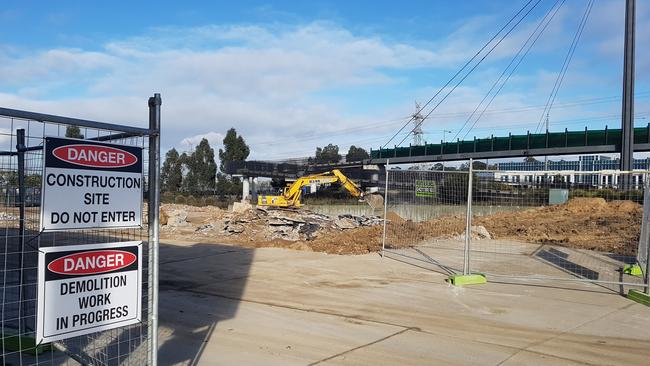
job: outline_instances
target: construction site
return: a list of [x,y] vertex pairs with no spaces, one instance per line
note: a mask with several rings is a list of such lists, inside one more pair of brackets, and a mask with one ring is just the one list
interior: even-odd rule
[[[300,210],[277,210],[245,205],[234,212],[213,207],[201,207],[173,204],[162,205],[162,238],[173,240],[195,240],[199,242],[222,242],[250,248],[274,247],[337,254],[361,254],[382,252],[382,215],[360,216],[349,214],[330,216],[312,211],[308,208]],[[562,205],[528,208],[513,212],[503,212],[482,216],[475,221],[474,234],[477,239],[510,239],[535,244],[555,244],[573,248],[609,252],[622,255],[635,255],[641,226],[642,206],[638,203],[628,200],[607,201],[602,198],[575,198]],[[464,242],[465,218],[459,215],[441,217],[419,222],[403,218],[392,210],[387,213],[389,237],[399,237],[395,247],[413,245],[436,239],[455,239]]]
[[[636,76],[635,57],[642,71],[648,71],[647,50],[636,48],[637,26],[645,42],[650,9],[634,0],[614,2],[547,0],[523,0],[521,4],[472,1],[455,4],[420,3],[406,11],[395,5],[327,2],[315,4],[197,5],[197,9],[158,3],[155,8],[104,9],[93,18],[124,21],[124,34],[97,43],[95,32],[55,35],[66,47],[39,50],[40,63],[21,58],[16,44],[0,44],[2,76],[35,75],[49,84],[0,91],[0,227],[4,237],[0,252],[0,366],[157,365],[647,365],[650,358],[650,132],[647,75]],[[130,17],[144,14],[146,30],[132,34]],[[164,91],[143,99],[139,87],[160,83]],[[64,16],[51,13],[44,22],[64,27]],[[7,21],[20,12],[0,12],[0,20]],[[148,126],[141,117],[147,106]]]

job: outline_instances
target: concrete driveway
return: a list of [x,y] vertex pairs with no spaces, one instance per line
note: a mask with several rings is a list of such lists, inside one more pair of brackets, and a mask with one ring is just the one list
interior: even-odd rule
[[442,273],[370,254],[359,256],[339,256],[270,248],[253,250],[224,245],[169,242],[161,245],[160,282],[160,364],[239,365],[606,365],[647,365],[650,358],[650,308],[634,303],[607,289],[589,284],[548,283],[526,284],[496,283],[464,288],[448,286]]

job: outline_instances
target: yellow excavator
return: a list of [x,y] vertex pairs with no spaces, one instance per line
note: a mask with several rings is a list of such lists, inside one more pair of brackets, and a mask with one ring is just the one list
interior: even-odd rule
[[262,195],[258,196],[258,206],[288,207],[302,207],[300,199],[302,194],[302,188],[306,186],[335,183],[339,183],[353,196],[363,201],[364,197],[364,193],[358,185],[343,174],[340,170],[335,169],[330,171],[318,174],[301,177],[291,184],[284,188],[283,194],[278,196],[268,195]]

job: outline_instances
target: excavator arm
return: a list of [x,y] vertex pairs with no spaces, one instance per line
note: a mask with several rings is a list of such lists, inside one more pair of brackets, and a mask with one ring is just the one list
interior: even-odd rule
[[302,193],[302,188],[314,184],[318,185],[339,182],[353,196],[359,198],[363,198],[363,192],[357,184],[345,176],[340,170],[334,169],[334,170],[318,174],[298,178],[296,181],[284,189],[283,195],[279,196],[258,196],[258,205],[263,206],[290,207],[299,207],[302,205],[300,201]]
[[358,185],[347,177],[338,169],[335,169],[330,172],[339,179],[338,180],[345,189],[354,197],[361,199],[363,199],[364,193]]

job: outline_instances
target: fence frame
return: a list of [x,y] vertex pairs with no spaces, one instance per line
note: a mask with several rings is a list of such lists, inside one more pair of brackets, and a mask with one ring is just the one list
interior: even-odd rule
[[[0,115],[4,118],[16,119],[39,122],[45,124],[56,124],[110,131],[121,131],[113,134],[84,139],[98,141],[109,141],[135,137],[148,138],[148,145],[149,153],[147,186],[148,184],[148,213],[147,234],[148,256],[148,286],[146,290],[148,294],[147,323],[148,332],[147,337],[147,364],[157,366],[158,294],[159,230],[160,182],[160,151],[161,109],[162,101],[159,93],[155,93],[148,101],[149,113],[149,128],[144,128],[123,124],[116,124],[47,114],[0,107]],[[19,317],[18,321],[21,325],[25,320],[21,315],[23,291],[25,284],[23,278],[24,267],[23,262],[23,255],[25,251],[25,217],[26,198],[25,175],[25,152],[42,150],[43,146],[25,147],[25,129],[16,129],[16,151],[0,151],[0,156],[17,156],[19,226],[18,231],[20,250],[18,260],[20,264],[19,290],[20,304],[18,308]],[[81,357],[73,353],[64,345],[55,342],[54,346],[65,353],[71,358],[83,364]],[[20,344],[21,354],[24,348]],[[6,300],[3,296],[3,307]],[[23,341],[20,336],[19,342]]]
[[[579,174],[587,176],[591,175],[610,174],[618,175],[619,181],[618,185],[619,189],[629,189],[631,185],[626,179],[634,180],[632,174],[642,174],[645,179],[642,185],[644,190],[643,199],[643,206],[644,216],[641,224],[648,229],[641,232],[640,242],[645,240],[646,249],[644,254],[647,258],[644,263],[639,259],[636,264],[642,266],[642,283],[619,281],[611,281],[577,277],[554,277],[542,275],[512,275],[486,272],[485,276],[523,281],[560,281],[589,283],[607,285],[616,285],[634,287],[641,287],[646,295],[650,295],[650,244],[650,189],[649,172],[641,171],[615,171],[605,170],[603,171],[591,171],[579,172]],[[468,171],[464,172],[468,174],[467,185],[467,204],[465,218],[465,227],[462,270],[449,277],[452,284],[457,277],[470,276],[467,283],[476,283],[472,277],[476,275],[483,276],[483,273],[473,273],[471,253],[473,204],[476,198],[473,192],[473,179],[476,172],[496,172],[489,170],[483,170],[477,171],[473,169],[473,159],[469,158]],[[382,240],[382,258],[386,257],[385,253],[390,251],[386,249],[387,241],[388,206],[390,202],[389,197],[390,172],[404,173],[413,172],[413,170],[389,170],[388,160],[385,169],[386,169],[386,178],[384,194],[384,208]],[[542,179],[542,183],[548,182],[548,178],[559,171],[551,170],[533,171],[532,184],[536,184],[538,176],[547,177]],[[457,170],[453,172],[436,171],[443,174],[447,173],[458,174]],[[414,172],[424,172],[416,170]],[[506,171],[496,171],[502,173]]]

